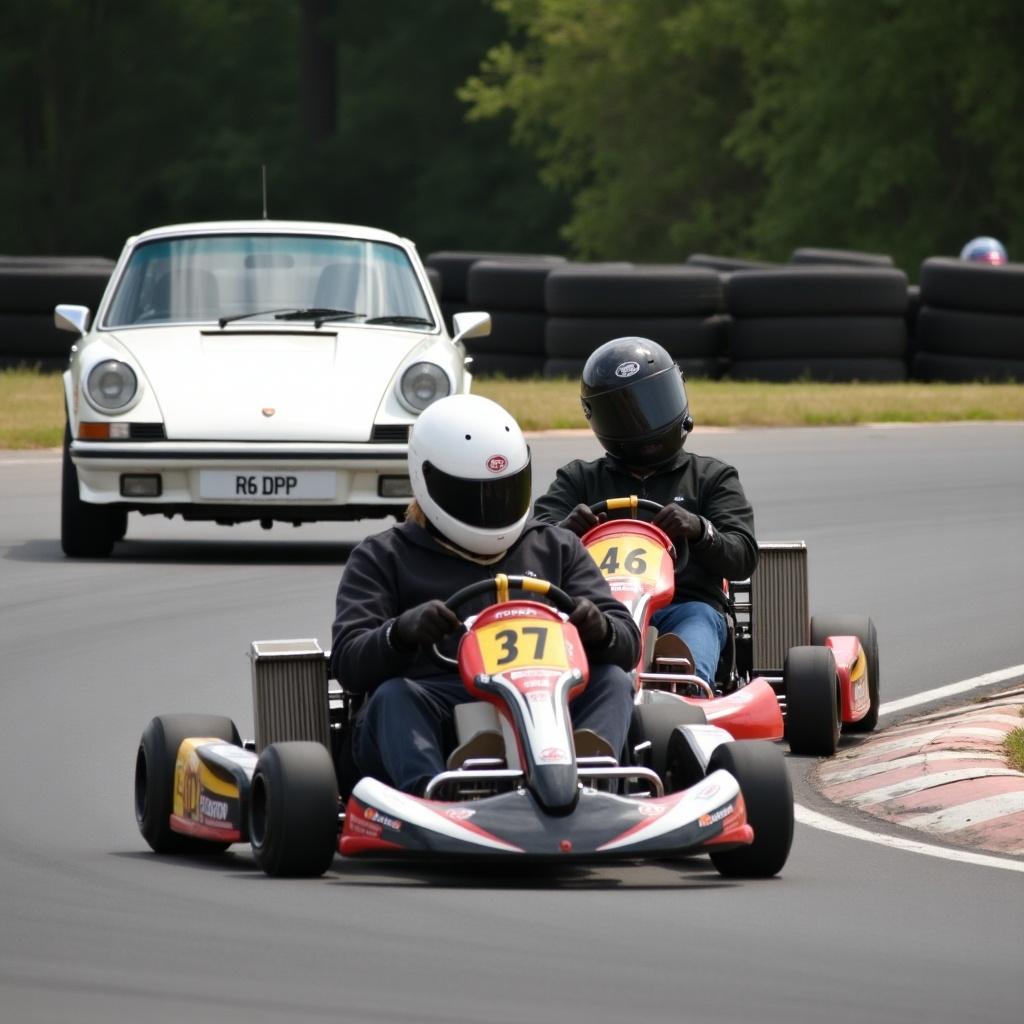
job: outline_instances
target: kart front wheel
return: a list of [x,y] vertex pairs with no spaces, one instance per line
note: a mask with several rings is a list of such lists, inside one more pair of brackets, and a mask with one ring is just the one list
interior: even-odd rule
[[151,848],[158,853],[221,853],[230,844],[207,841],[173,831],[169,825],[172,812],[175,768],[178,751],[183,740],[189,737],[209,737],[222,739],[237,746],[242,746],[236,725],[228,717],[194,714],[156,716],[147,725],[142,735],[137,752],[134,783],[135,815],[140,831]]
[[[706,725],[706,717],[702,708],[673,697],[666,697],[663,701],[634,705],[629,733],[630,749],[646,741],[651,743],[649,756],[650,766],[664,782],[668,781],[670,762],[669,752],[671,737],[679,725]],[[680,785],[674,788],[684,788]]]
[[716,748],[710,759],[708,771],[724,769],[736,778],[746,807],[747,819],[754,831],[754,842],[750,845],[726,851],[710,853],[711,861],[720,874],[727,877],[767,878],[777,874],[785,864],[791,847],[794,828],[794,802],[791,784],[783,755],[774,744],[763,740],[747,740],[726,743]]
[[839,704],[836,665],[831,649],[824,647],[802,646],[789,649],[784,666],[784,682],[786,694],[786,708],[785,729],[791,752],[800,755],[831,756],[837,749],[840,730]]
[[855,636],[859,639],[866,658],[870,704],[867,712],[859,721],[845,723],[844,728],[850,732],[871,732],[876,728],[879,714],[880,699],[878,642],[876,629],[871,617],[847,616],[813,616],[810,623],[811,641],[812,645],[822,645],[829,636]]
[[249,816],[250,839],[255,860],[264,873],[272,876],[319,877],[330,867],[337,849],[339,799],[335,772],[331,756],[323,745],[316,742],[290,741],[270,745],[260,754],[251,784]]

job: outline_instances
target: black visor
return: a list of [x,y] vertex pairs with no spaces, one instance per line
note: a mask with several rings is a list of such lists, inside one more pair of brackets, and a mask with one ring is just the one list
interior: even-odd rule
[[525,516],[530,508],[531,490],[531,465],[529,460],[522,469],[508,476],[485,479],[468,479],[450,475],[429,462],[423,462],[423,473],[427,492],[442,510],[468,526],[490,529],[500,529],[512,526]]
[[592,429],[599,438],[613,440],[636,440],[657,435],[680,421],[687,411],[687,400],[680,371],[674,366],[668,369],[613,390],[585,398],[584,407]]

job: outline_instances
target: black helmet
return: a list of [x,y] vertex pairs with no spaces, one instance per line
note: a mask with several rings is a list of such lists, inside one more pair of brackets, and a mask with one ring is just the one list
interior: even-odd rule
[[689,411],[683,375],[667,351],[654,341],[638,337],[623,337],[606,342],[594,351],[585,363],[581,381],[581,403],[592,430],[607,452],[631,466],[653,467],[669,460],[678,453],[694,424]]

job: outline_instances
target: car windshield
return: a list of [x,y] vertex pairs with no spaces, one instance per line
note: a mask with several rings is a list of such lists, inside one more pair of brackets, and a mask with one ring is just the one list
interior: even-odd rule
[[365,319],[429,328],[435,324],[407,253],[397,245],[358,239],[300,235],[242,234],[234,235],[204,235],[154,240],[134,248],[103,322],[105,328],[242,319],[246,325],[264,320],[281,326],[281,312],[293,314],[287,320],[320,319],[329,324],[328,311],[352,311],[337,322],[360,322]]

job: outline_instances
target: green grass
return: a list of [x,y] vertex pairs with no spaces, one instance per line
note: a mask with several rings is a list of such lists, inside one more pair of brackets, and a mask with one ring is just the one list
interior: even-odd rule
[[[969,420],[1024,420],[1024,384],[816,383],[801,381],[787,384],[694,380],[687,383],[692,412],[699,426],[837,426],[873,422],[912,423]],[[64,415],[60,374],[20,370],[0,370],[0,449],[54,447],[61,445]],[[494,377],[474,379],[474,391],[503,404],[527,430],[585,428],[576,380],[511,380]]]
[[[1024,726],[1011,730],[1004,739],[1004,749],[1009,767],[1017,771],[1024,772]],[[1024,718],[1024,709],[1021,709],[1020,716]]]

